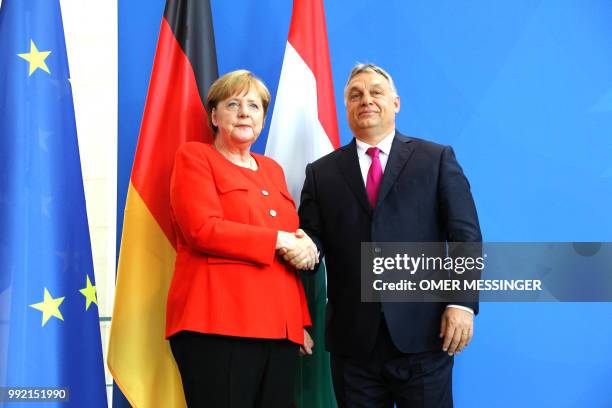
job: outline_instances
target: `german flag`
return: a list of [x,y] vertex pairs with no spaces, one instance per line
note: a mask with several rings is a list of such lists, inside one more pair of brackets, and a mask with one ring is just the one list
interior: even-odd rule
[[171,217],[169,196],[170,178],[176,151],[181,144],[190,141],[212,142],[212,134],[208,127],[204,103],[207,90],[218,75],[210,4],[208,0],[167,0],[161,26],[126,202],[108,354],[108,366],[117,384],[133,407],[181,407],[186,405],[180,377],[168,343],[164,338],[167,293],[173,272],[176,253]]

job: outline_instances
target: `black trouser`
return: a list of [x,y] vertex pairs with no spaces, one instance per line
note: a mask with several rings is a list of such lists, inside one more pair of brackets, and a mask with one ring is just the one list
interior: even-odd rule
[[402,353],[394,345],[383,317],[374,349],[368,356],[346,357],[332,352],[331,358],[332,374],[335,393],[340,408],[392,408],[395,402],[397,408],[452,408],[452,376],[453,358],[441,350],[417,353]]
[[170,337],[171,349],[180,371],[187,403],[190,408],[290,408],[292,401],[299,346],[287,340],[259,339],[224,336],[182,331]]

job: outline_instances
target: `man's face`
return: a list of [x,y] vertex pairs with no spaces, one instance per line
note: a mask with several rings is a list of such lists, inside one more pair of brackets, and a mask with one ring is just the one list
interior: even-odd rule
[[395,128],[395,114],[400,111],[400,97],[394,94],[387,79],[378,73],[366,71],[357,75],[351,79],[346,89],[346,110],[348,123],[355,136],[359,139],[368,139],[374,137],[382,137],[392,132]]

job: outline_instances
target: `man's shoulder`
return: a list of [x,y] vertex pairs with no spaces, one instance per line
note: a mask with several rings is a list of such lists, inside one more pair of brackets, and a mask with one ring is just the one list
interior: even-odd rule
[[315,168],[325,168],[331,165],[335,165],[337,161],[345,152],[345,150],[349,148],[351,143],[355,143],[352,142],[335,150],[325,155],[314,161],[309,165]]
[[402,134],[398,130],[395,137],[398,142],[405,143],[409,143],[417,149],[421,149],[427,152],[438,153],[438,154],[449,147],[449,146],[434,142],[430,140],[412,136],[409,136]]
[[[395,137],[395,142],[408,144],[412,147],[426,153],[440,155],[445,150],[449,148],[449,146],[438,143],[425,139],[413,136],[405,135],[396,130]],[[353,140],[347,144],[331,152],[311,163],[311,166],[315,169],[322,169],[331,166],[335,166],[338,160],[345,155],[355,151],[355,140]]]

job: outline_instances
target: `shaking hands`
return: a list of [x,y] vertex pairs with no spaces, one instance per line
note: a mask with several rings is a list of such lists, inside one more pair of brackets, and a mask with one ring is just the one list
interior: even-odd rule
[[303,230],[299,229],[294,233],[278,231],[276,247],[278,255],[281,256],[294,267],[299,270],[311,270],[319,261],[319,255],[316,245]]

